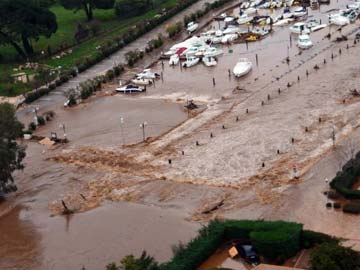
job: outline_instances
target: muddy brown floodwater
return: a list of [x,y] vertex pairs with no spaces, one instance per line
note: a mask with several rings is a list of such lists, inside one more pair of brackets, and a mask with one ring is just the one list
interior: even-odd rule
[[[200,65],[187,69],[173,68],[160,62],[154,63],[153,70],[163,73],[165,79],[157,81],[145,94],[133,96],[116,95],[90,98],[88,102],[71,109],[64,109],[62,105],[64,98],[61,91],[39,101],[40,111],[52,109],[57,113],[54,120],[36,131],[36,135],[49,136],[52,131],[62,138],[63,132],[59,125],[65,124],[69,144],[52,147],[26,142],[28,148],[24,171],[14,174],[20,190],[0,205],[0,269],[60,270],[67,269],[104,269],[106,264],[113,261],[118,262],[124,256],[132,253],[138,255],[144,250],[162,262],[172,257],[171,246],[181,241],[186,242],[195,235],[201,224],[215,217],[246,219],[281,219],[302,222],[307,228],[349,238],[358,246],[359,218],[324,208],[327,199],[321,194],[326,188],[324,178],[331,179],[353,151],[360,149],[359,99],[349,95],[349,90],[359,86],[359,67],[357,57],[360,53],[360,47],[352,45],[359,21],[344,28],[341,33],[332,27],[310,34],[315,46],[301,53],[296,46],[296,36],[290,35],[288,26],[275,28],[271,36],[254,43],[223,46],[224,54],[213,69]],[[247,76],[238,80],[228,75],[239,57],[248,57],[254,64],[252,72]],[[322,6],[320,10],[309,10],[309,17],[326,21],[327,11],[336,8],[344,8],[349,1],[333,2],[328,6]],[[183,107],[187,99],[193,99],[205,109],[190,119]],[[61,209],[60,199],[79,212],[67,218],[57,215]],[[26,124],[34,117],[31,105],[19,111],[18,116]],[[296,181],[290,179],[293,164],[297,166],[301,178]],[[146,121],[145,135],[154,139],[141,144],[143,133],[139,125]],[[349,42],[335,43],[335,39],[342,34],[349,34]],[[332,147],[331,135],[333,128],[336,132],[336,148]],[[331,40],[323,38],[329,31],[333,34]],[[212,23],[207,28],[218,28],[218,23]],[[115,90],[115,84],[102,92]],[[291,60],[288,65],[284,60],[288,54]],[[256,53],[260,63],[255,64]],[[211,84],[214,77],[217,85]],[[220,208],[214,210],[221,201]]]

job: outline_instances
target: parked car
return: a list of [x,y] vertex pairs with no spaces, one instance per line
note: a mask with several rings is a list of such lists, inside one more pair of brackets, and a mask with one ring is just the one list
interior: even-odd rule
[[237,245],[236,247],[238,251],[240,256],[247,262],[252,265],[257,265],[261,262],[260,261],[259,257],[255,249],[252,245]]
[[129,85],[122,87],[120,87],[116,88],[116,91],[122,93],[139,93],[147,91],[146,90],[146,86],[145,88],[135,85],[133,85],[129,84]]

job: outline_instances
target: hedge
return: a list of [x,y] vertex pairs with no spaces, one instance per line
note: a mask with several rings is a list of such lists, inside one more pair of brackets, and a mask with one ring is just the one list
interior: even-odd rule
[[301,245],[300,239],[302,228],[302,224],[278,221],[256,221],[244,220],[240,221],[234,220],[228,220],[222,221],[216,220],[210,222],[209,225],[201,229],[198,236],[192,240],[175,254],[172,260],[162,266],[162,269],[173,270],[188,270],[195,269],[218,249],[221,244],[230,240],[241,239],[249,239],[258,251],[260,255],[270,260],[279,259],[279,258],[286,259],[296,254]]
[[353,185],[357,182],[360,175],[360,152],[358,152],[354,158],[350,160],[342,167],[342,171],[338,172],[336,176],[330,183],[330,187],[334,189],[343,196],[347,199],[353,200],[360,199],[360,190],[352,190]]
[[303,230],[301,234],[301,244],[302,248],[310,248],[318,244],[327,243],[331,243],[338,244],[340,241],[340,239],[323,233],[307,230]]

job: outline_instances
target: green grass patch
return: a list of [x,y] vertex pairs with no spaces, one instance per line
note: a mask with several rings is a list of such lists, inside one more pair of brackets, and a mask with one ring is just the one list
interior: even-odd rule
[[[101,28],[97,35],[89,38],[78,45],[75,39],[76,26],[80,23],[86,23],[86,14],[81,10],[75,12],[71,10],[67,10],[58,4],[50,8],[57,16],[58,28],[57,32],[48,39],[42,37],[37,41],[33,41],[33,45],[35,52],[39,53],[43,50],[46,54],[49,46],[52,52],[58,51],[60,48],[71,47],[72,53],[59,59],[53,57],[39,61],[41,63],[56,68],[61,65],[62,70],[71,68],[81,61],[83,61],[87,58],[93,58],[101,53],[95,48],[106,42],[112,42],[115,37],[120,36],[130,29],[135,24],[145,19],[149,19],[153,17],[157,14],[164,8],[168,8],[174,6],[178,0],[155,0],[154,3],[155,8],[140,16],[124,19],[117,18],[113,10],[94,10],[94,18],[100,22]],[[0,94],[5,96],[21,94],[31,90],[30,85],[24,84],[13,84],[14,89],[9,94],[2,79],[19,71],[13,71],[22,63],[18,57],[16,51],[10,46],[5,46],[0,46]]]

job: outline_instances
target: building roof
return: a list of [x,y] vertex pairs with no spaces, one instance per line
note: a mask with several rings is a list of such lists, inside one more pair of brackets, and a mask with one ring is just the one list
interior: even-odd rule
[[261,264],[259,265],[258,265],[254,268],[252,269],[257,270],[302,270],[304,269],[290,267],[282,266],[273,265],[265,264]]

